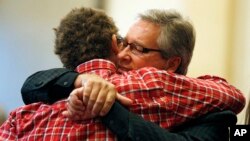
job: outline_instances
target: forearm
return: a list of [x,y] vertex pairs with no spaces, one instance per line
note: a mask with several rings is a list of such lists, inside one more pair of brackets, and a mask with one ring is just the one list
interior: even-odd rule
[[124,108],[119,104],[115,103],[110,111],[102,120],[103,122],[113,133],[117,135],[118,139],[118,140],[122,140],[127,141],[127,140],[138,141],[149,141],[154,140],[163,141],[170,140],[181,141],[185,141],[186,139],[182,136],[177,134],[171,133],[166,130],[161,128],[157,125],[153,123],[146,121],[140,117],[136,115],[131,113]]
[[28,77],[22,87],[21,91],[23,100],[25,104],[28,104],[41,101],[42,102],[48,103],[52,103],[60,99],[68,97],[69,93],[73,90],[74,86],[74,81],[78,75],[77,73],[71,70],[66,69],[62,68],[55,68],[57,69],[53,69],[42,71],[40,71]]
[[[136,90],[148,89],[161,88],[164,92],[170,96],[178,98],[176,99],[182,98],[183,101],[188,100],[188,101],[192,100],[196,103],[204,103],[204,107],[203,105],[202,108],[207,108],[207,111],[215,110],[231,110],[236,113],[238,113],[244,108],[245,102],[245,98],[241,91],[236,88],[228,83],[225,79],[215,76],[209,75],[205,75],[197,78],[193,78],[182,75],[180,75],[173,73],[169,73],[163,70],[159,70],[155,68],[148,67],[137,70],[130,71],[125,73],[125,75],[128,75],[136,80],[138,84],[141,83]],[[115,81],[118,86],[118,92],[122,93],[122,89],[123,88],[119,89],[119,84],[124,84],[123,80],[116,79]],[[131,81],[133,80],[128,78],[127,81]],[[160,95],[163,96],[165,95]],[[190,103],[193,104],[195,103]]]
[[202,91],[202,89],[201,89],[197,92],[199,92],[202,94],[209,94],[207,97],[207,99],[211,98],[213,100],[208,101],[206,101],[215,105],[212,106],[225,110],[230,110],[236,113],[237,114],[242,111],[246,103],[244,95],[240,90],[235,87],[231,85],[224,79],[220,77],[216,76],[204,75],[206,76],[201,76],[197,78],[200,80],[199,86],[200,84],[201,88],[204,87],[203,89],[207,91]]
[[[125,73],[131,77],[124,79],[118,79],[118,77],[114,78],[113,81],[117,85],[118,91],[121,95],[131,96],[131,100],[135,95],[138,100],[139,98],[141,103],[135,101],[134,105],[139,107],[130,110],[132,110],[135,113],[143,115],[143,119],[144,118],[148,120],[154,121],[163,127],[167,128],[178,125],[191,119],[199,117],[210,112],[214,112],[224,110],[231,110],[236,113],[243,108],[244,103],[244,99],[243,94],[239,91],[235,90],[235,87],[231,86],[223,79],[216,77],[209,76],[197,79],[171,73],[153,68],[143,68],[145,69],[136,70]],[[133,81],[136,81],[132,92],[130,92],[134,94],[130,94],[123,89],[130,86],[130,84],[133,84]],[[167,114],[163,112],[156,112],[158,111],[170,111],[172,114]],[[142,109],[140,104],[143,102],[144,106]],[[143,90],[148,93],[142,93]],[[124,84],[120,87],[119,84]],[[157,100],[157,104],[155,103]],[[160,107],[157,105],[161,105]]]
[[152,140],[165,141],[169,140],[182,141],[205,141],[203,140],[212,141],[217,140],[224,141],[228,140],[229,136],[228,127],[236,123],[236,116],[232,112],[228,111],[221,112],[208,115],[195,120],[195,121],[177,128],[171,132],[167,130],[161,128],[157,125],[153,123],[144,120],[140,117],[128,111],[116,102],[110,111],[106,116],[102,118],[103,123],[115,134],[117,135],[119,140],[139,140],[143,141]]

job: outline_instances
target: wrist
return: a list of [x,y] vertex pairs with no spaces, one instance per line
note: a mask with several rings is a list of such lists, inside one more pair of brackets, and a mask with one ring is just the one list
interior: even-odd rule
[[78,88],[82,86],[82,77],[79,75],[78,75],[75,80],[74,83],[74,88]]

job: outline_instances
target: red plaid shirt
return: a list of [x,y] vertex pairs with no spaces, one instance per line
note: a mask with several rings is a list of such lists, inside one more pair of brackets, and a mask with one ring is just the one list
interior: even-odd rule
[[[224,109],[228,109],[238,113],[243,109],[245,103],[245,99],[242,93],[234,87],[228,84],[224,79],[217,77],[208,75],[196,78],[191,78],[175,74],[149,67],[122,73],[123,74],[117,74],[115,65],[111,62],[99,59],[96,59],[80,65],[75,69],[78,73],[95,73],[103,77],[107,80],[115,84],[117,89],[120,94],[125,95],[133,100],[133,105],[129,108],[131,111],[140,115],[145,119],[155,123],[164,128],[170,128],[194,118],[212,111],[219,111]],[[39,103],[32,104],[21,107],[11,113],[9,118],[0,129],[0,138],[9,139],[36,140],[36,139],[53,140],[106,140],[116,140],[115,136],[102,124],[98,118],[85,121],[73,122],[68,119],[63,117],[60,113],[67,108],[65,108],[65,101],[59,101],[50,106],[45,104]]]

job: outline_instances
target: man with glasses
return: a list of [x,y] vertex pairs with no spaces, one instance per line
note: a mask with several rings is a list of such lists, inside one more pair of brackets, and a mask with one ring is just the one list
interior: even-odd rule
[[[185,22],[179,14],[166,11],[153,10],[148,13],[140,16],[142,18],[131,27],[123,43],[123,47],[118,55],[119,60],[118,64],[120,71],[126,71],[134,69],[138,69],[146,66],[155,67],[159,69],[167,70],[168,72],[186,75],[187,67],[191,59],[194,45],[194,35],[192,27],[189,22]],[[216,125],[217,121],[208,124],[214,125],[210,127],[209,136],[199,135],[194,132],[204,126],[208,128],[206,124],[200,125],[196,125],[200,122],[189,122],[191,123],[195,123],[194,125],[175,129],[175,133],[171,133],[164,130],[151,123],[146,122],[134,115],[128,112],[116,103],[106,117],[103,118],[105,125],[110,127],[113,132],[118,135],[126,136],[133,139],[140,139],[144,138],[148,139],[152,138],[159,139],[175,138],[176,139],[184,139],[183,133],[186,138],[213,138],[213,137],[225,139],[225,136],[217,135],[215,131],[227,131],[228,122],[220,125],[221,126]],[[75,87],[81,87],[81,77],[76,77],[77,74],[73,72],[64,70],[57,73],[57,76],[49,80],[50,83],[45,82],[45,85],[39,86],[36,88],[28,88],[27,85],[31,81],[36,81],[31,77],[27,80],[22,90],[24,99],[28,103],[24,95],[27,87],[29,94],[39,93],[38,91],[42,89],[46,91],[54,92],[58,90],[64,94],[72,90],[72,86],[65,83],[66,85],[61,87],[57,85],[70,75],[73,75],[76,79],[75,83]],[[86,95],[89,93],[84,93],[84,97],[91,100],[88,103],[87,107],[97,108],[102,114],[102,109],[100,110],[101,105],[97,107],[100,96],[94,96],[98,100],[94,100],[92,95]],[[168,33],[162,32],[166,29],[162,29],[166,23],[164,22],[176,24],[173,29],[172,25],[167,28]],[[126,127],[122,131],[120,126],[114,126],[114,122],[117,123],[115,119],[120,119],[120,124],[128,122],[122,126]],[[229,113],[219,113],[215,114],[221,118],[230,115],[231,119],[236,118]],[[185,28],[186,24],[188,28],[187,32],[177,34],[179,29]],[[160,18],[149,14],[164,15],[168,16],[158,20],[156,19]],[[213,80],[215,78],[210,76],[204,76],[205,79]],[[214,80],[219,84],[223,81],[218,78]],[[206,116],[198,121],[201,121],[212,116]],[[48,90],[52,84],[56,87]],[[61,91],[62,87],[67,89],[65,92]],[[61,96],[55,97],[52,96],[52,101]],[[184,28],[182,23],[177,21],[184,21]],[[164,40],[168,36],[169,42]],[[103,100],[110,102],[110,99]],[[100,103],[104,105],[105,101]],[[164,19],[170,20],[165,22]],[[127,132],[132,129],[134,131]],[[225,132],[223,135],[229,134]],[[75,91],[76,95],[79,92]],[[107,95],[106,94],[98,94],[100,95]],[[133,132],[135,131],[140,131],[142,132]],[[204,129],[200,132],[203,133]],[[73,82],[69,84],[74,84]],[[136,135],[132,134],[136,133]]]
[[128,43],[125,38],[124,40],[122,37],[118,37],[120,38],[121,41],[122,39],[123,44],[122,49],[120,50],[122,50],[129,46],[132,53],[136,54],[137,55],[142,55],[146,53],[149,53],[151,51],[157,52],[161,52],[161,51],[160,49],[156,49],[146,48],[141,46],[134,43]]

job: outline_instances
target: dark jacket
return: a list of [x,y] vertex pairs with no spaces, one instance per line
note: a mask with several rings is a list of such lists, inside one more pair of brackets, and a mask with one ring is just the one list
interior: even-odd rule
[[[103,123],[121,140],[148,141],[215,141],[225,141],[229,140],[229,131],[228,127],[236,124],[237,118],[233,112],[229,111],[224,111],[213,113],[208,114],[182,125],[170,130],[162,129],[157,125],[148,121],[146,121],[140,117],[130,112],[122,106],[117,102],[112,106],[112,107],[108,114],[102,118]],[[76,72],[62,68],[55,68],[57,69],[52,69],[38,72],[28,77],[23,86],[21,90],[23,100],[25,104],[29,104],[35,102],[41,101],[47,103],[52,103],[60,99],[68,97],[70,92],[72,91],[74,87],[73,85],[75,80],[78,75]]]

